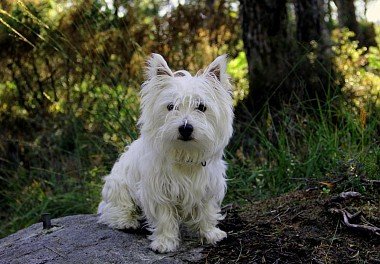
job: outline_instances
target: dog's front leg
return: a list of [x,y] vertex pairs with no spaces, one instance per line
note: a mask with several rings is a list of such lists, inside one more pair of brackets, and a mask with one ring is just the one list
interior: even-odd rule
[[197,222],[195,223],[199,230],[201,238],[205,238],[208,244],[215,244],[220,241],[227,237],[226,233],[217,227],[218,221],[224,219],[224,216],[220,214],[220,208],[215,201],[209,201],[204,204],[198,206],[195,211],[197,215],[196,216]]
[[177,212],[175,207],[171,205],[163,204],[159,204],[155,202],[151,202],[149,208],[152,209],[145,213],[147,217],[148,222],[151,229],[152,233],[149,237],[152,241],[150,247],[155,251],[162,253],[175,251],[178,247],[180,239],[179,238],[179,225]]

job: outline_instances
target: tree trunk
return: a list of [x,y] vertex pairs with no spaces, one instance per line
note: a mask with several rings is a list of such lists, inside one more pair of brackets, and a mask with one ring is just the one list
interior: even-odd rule
[[295,8],[297,24],[297,37],[300,65],[296,70],[297,75],[302,77],[304,85],[297,90],[298,97],[311,102],[315,107],[316,99],[323,102],[326,98],[329,79],[331,76],[331,61],[330,34],[324,19],[327,11],[327,7],[324,0],[295,0]]
[[329,35],[324,19],[326,10],[325,0],[297,0],[293,1],[296,18],[296,32],[294,36],[289,29],[292,25],[288,23],[288,17],[286,1],[268,0],[241,0],[241,10],[244,45],[248,62],[249,74],[249,93],[246,99],[237,106],[236,111],[237,119],[243,121],[260,115],[261,111],[267,109],[267,105],[273,111],[281,110],[284,104],[291,105],[303,102],[309,106],[313,107],[324,101],[327,95],[327,89],[331,75]]
[[337,7],[338,15],[338,19],[340,27],[346,27],[351,31],[352,31],[357,35],[355,36],[359,36],[359,26],[356,17],[355,9],[354,0],[334,0],[334,2]]
[[297,40],[301,42],[308,43],[313,40],[318,41],[321,39],[322,33],[320,8],[318,0],[295,0],[295,6],[297,21]]
[[247,58],[249,71],[249,93],[247,97],[238,108],[242,111],[242,105],[247,109],[243,112],[258,113],[268,104],[276,108],[280,103],[281,99],[279,95],[280,86],[289,70],[287,63],[287,56],[289,48],[287,29],[288,22],[287,17],[286,1],[282,0],[240,0],[242,21],[243,40]]

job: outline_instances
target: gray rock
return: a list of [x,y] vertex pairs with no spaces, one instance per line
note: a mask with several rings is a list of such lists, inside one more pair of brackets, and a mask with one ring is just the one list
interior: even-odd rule
[[150,241],[146,238],[148,232],[140,231],[134,232],[115,230],[111,229],[104,225],[98,224],[96,215],[75,215],[52,220],[53,227],[48,230],[42,230],[42,223],[38,223],[0,240],[0,263],[25,264],[60,263],[76,263],[74,264],[87,263],[101,264],[110,263],[160,263],[160,264],[197,262],[202,259],[202,252],[203,248],[200,244],[198,238],[186,236],[182,238],[181,246],[178,252],[165,254],[158,254],[149,249],[149,245]]

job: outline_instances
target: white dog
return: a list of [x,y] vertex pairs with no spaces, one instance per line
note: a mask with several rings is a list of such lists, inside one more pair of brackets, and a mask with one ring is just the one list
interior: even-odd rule
[[179,226],[182,221],[199,232],[201,238],[205,238],[207,242],[213,244],[225,238],[228,235],[217,227],[218,220],[224,219],[219,210],[226,191],[226,163],[222,160],[224,149],[232,135],[233,109],[229,77],[226,72],[226,55],[219,56],[203,71],[194,76],[183,70],[172,72],[161,55],[153,54],[148,62],[147,73],[147,81],[142,85],[141,98],[141,116],[138,123],[141,129],[141,136],[129,146],[114,165],[110,175],[106,176],[102,194],[103,200],[98,207],[99,222],[118,229],[135,228],[139,226],[139,219],[145,218],[152,234],[150,236],[152,249],[161,253],[175,251],[179,244]]

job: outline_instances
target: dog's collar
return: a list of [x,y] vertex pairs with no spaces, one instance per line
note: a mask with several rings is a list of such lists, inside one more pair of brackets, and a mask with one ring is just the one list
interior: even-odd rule
[[[178,161],[175,163],[180,164],[187,165],[194,164],[194,165],[197,163],[189,162],[178,162]],[[202,167],[205,167],[207,165],[207,161],[203,161],[200,163]]]

